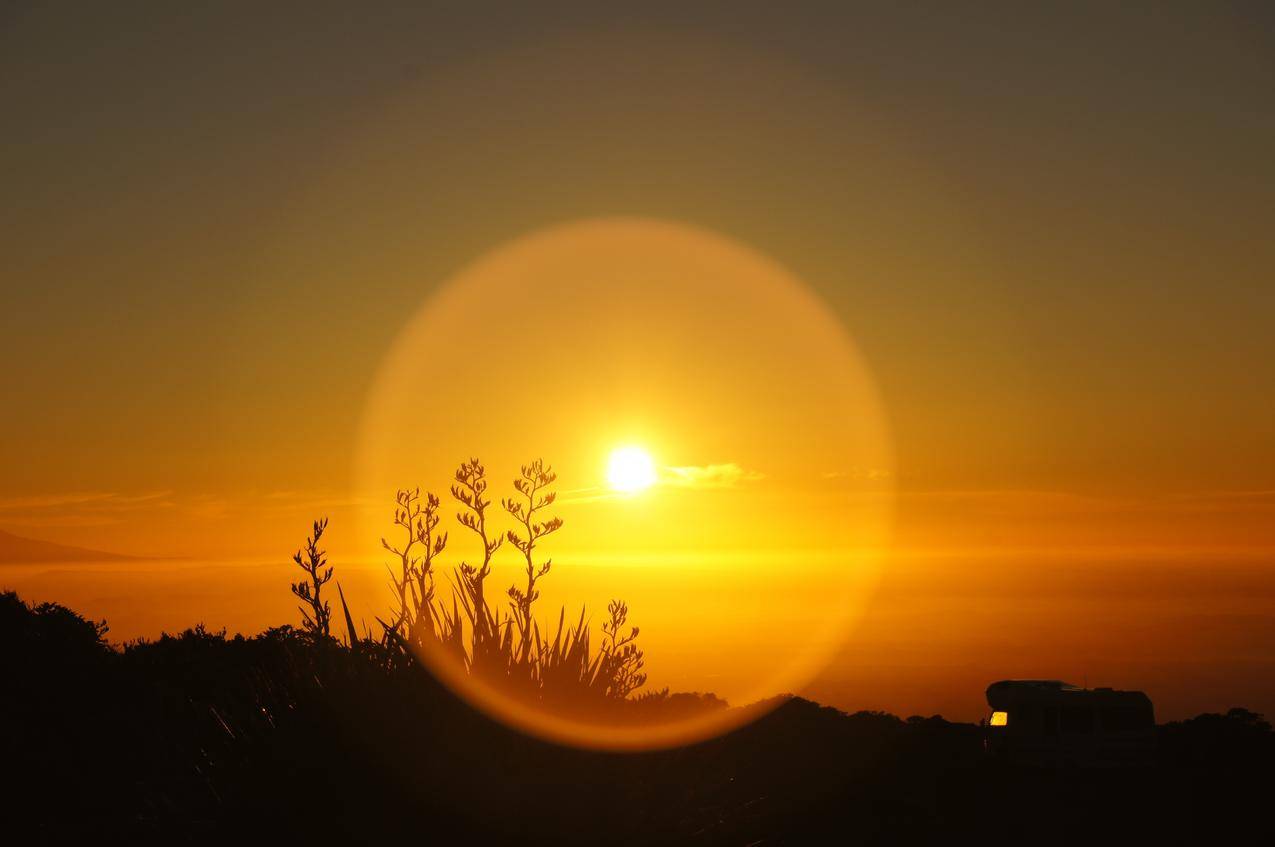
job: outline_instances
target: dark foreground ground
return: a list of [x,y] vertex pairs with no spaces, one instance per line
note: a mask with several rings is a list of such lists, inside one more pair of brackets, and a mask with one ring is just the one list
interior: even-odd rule
[[0,794],[0,842],[227,843],[235,837],[317,843],[705,844],[950,843],[1211,843],[1233,837],[1242,843],[1275,843],[1275,733],[1256,716],[1239,710],[1160,727],[1159,761],[1152,767],[1115,771],[1006,769],[983,759],[980,728],[941,720],[844,713],[794,698],[754,725],[712,742],[674,751],[622,756],[574,751],[534,741],[486,721],[413,666],[394,667],[336,646],[317,646],[285,628],[250,639],[227,639],[198,630],[118,652],[105,646],[94,626],[61,607],[28,608],[12,594],[0,595],[0,762],[7,785]]

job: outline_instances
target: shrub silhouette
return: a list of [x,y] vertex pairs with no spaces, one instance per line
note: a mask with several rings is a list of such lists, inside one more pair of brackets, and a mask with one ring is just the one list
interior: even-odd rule
[[[644,655],[637,643],[639,627],[628,626],[629,606],[618,599],[610,602],[595,651],[585,608],[569,624],[565,607],[560,609],[556,626],[544,631],[535,616],[540,581],[550,573],[553,560],[539,556],[543,540],[563,528],[563,519],[547,514],[558,496],[552,489],[558,475],[540,458],[523,465],[513,483],[515,494],[499,502],[515,526],[502,530],[495,525],[486,467],[475,457],[457,467],[449,492],[459,506],[455,520],[477,538],[479,557],[460,561],[447,576],[452,588],[448,597],[438,597],[439,559],[448,548],[449,534],[441,529],[441,498],[418,488],[397,490],[394,501],[394,539],[382,537],[381,546],[395,558],[388,567],[393,606],[386,618],[376,618],[383,630],[378,646],[406,658],[433,649],[461,664],[467,673],[520,698],[562,709],[591,713],[623,704],[640,704],[649,716],[669,711],[667,689],[635,700],[630,697],[645,684]],[[310,580],[293,586],[294,593],[309,605],[301,608],[306,631],[329,636],[330,612],[319,591],[333,576],[318,543],[328,522],[322,518],[293,560],[304,569]],[[520,553],[524,580],[506,588],[507,608],[492,602],[487,589],[495,554],[506,542]],[[372,642],[357,635],[342,595],[350,647],[365,647]],[[705,708],[717,708],[720,701],[695,701]]]

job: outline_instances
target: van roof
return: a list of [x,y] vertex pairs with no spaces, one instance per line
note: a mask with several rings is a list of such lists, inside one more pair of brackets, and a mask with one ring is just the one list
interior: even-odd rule
[[989,691],[994,688],[1001,689],[1017,688],[1028,689],[1055,690],[1083,690],[1079,686],[1059,680],[1000,680],[991,684],[988,689]]
[[1070,702],[1076,702],[1075,698],[1081,698],[1087,702],[1151,705],[1150,699],[1144,692],[1117,690],[1109,688],[1087,689],[1059,680],[1000,680],[989,685],[986,691],[987,703],[995,710],[1009,709],[1012,705],[1033,702],[1056,702],[1060,699]]

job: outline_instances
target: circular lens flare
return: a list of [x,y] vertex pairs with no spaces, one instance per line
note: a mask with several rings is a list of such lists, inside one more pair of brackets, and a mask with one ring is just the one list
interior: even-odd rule
[[[623,218],[579,221],[537,231],[493,249],[426,298],[382,363],[364,409],[355,470],[358,490],[388,506],[364,515],[369,558],[395,510],[394,491],[418,486],[438,497],[439,530],[450,538],[433,562],[435,631],[416,648],[429,668],[466,700],[509,725],[564,743],[606,749],[646,749],[694,743],[737,727],[778,704],[775,694],[800,690],[836,656],[871,598],[887,541],[892,499],[892,454],[885,414],[868,368],[841,323],[806,285],[768,257],[721,235],[681,223]],[[486,527],[454,518],[474,501],[454,468],[481,458]],[[625,661],[634,686],[598,688],[595,669]],[[539,532],[529,556],[507,536],[524,537]],[[526,526],[526,492],[532,488],[538,511]],[[535,673],[510,674],[522,667],[530,643]],[[471,589],[479,574],[487,574],[483,594]],[[636,496],[655,485],[660,496]]]
[[651,486],[658,480],[654,461],[648,452],[637,446],[626,446],[614,450],[610,455],[607,471],[607,482],[613,490],[625,493],[635,493]]

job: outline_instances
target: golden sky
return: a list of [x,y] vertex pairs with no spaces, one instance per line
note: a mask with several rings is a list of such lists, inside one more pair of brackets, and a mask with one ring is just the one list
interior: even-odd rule
[[[206,618],[251,629],[290,615],[285,564],[315,515],[332,515],[331,549],[374,596],[371,520],[387,512],[367,489],[366,429],[388,364],[453,282],[525,237],[582,221],[651,220],[723,238],[809,293],[812,312],[775,330],[775,355],[736,365],[717,355],[740,340],[746,269],[689,292],[658,268],[673,306],[622,298],[630,262],[566,312],[574,350],[545,339],[556,367],[539,376],[570,400],[542,412],[525,442],[488,414],[485,430],[455,411],[492,408],[518,384],[500,358],[520,343],[516,314],[490,315],[470,394],[451,372],[403,425],[437,448],[405,461],[404,482],[442,489],[456,460],[478,453],[501,483],[527,451],[559,464],[563,490],[599,486],[611,447],[641,441],[664,467],[737,466],[728,486],[656,486],[635,510],[606,501],[570,506],[561,562],[599,550],[622,523],[648,520],[613,556],[694,551],[693,532],[742,500],[730,522],[747,540],[712,547],[722,555],[800,547],[827,496],[887,492],[895,518],[891,545],[842,651],[810,691],[835,704],[977,716],[988,680],[1037,675],[1148,689],[1162,710],[1275,706],[1275,442],[1275,245],[1270,12],[1240,6],[1172,13],[1080,5],[1050,11],[991,5],[978,12],[929,7],[626,14],[563,7],[559,14],[311,8],[303,15],[236,9],[185,10],[156,5],[130,11],[25,9],[0,16],[0,148],[6,185],[1,204],[0,528],[27,536],[140,555],[187,558],[186,569],[139,565],[85,575],[12,574],[9,582],[88,604],[124,637]],[[810,385],[869,384],[881,418],[884,462],[822,460],[864,441],[847,414]],[[850,360],[824,350],[797,367],[812,313],[850,342]],[[634,612],[668,669],[696,666],[671,654],[671,614]],[[750,401],[755,383],[788,396],[760,410]],[[660,568],[628,594],[658,596]],[[778,517],[764,540],[749,508]],[[669,674],[686,686],[743,685]]]

